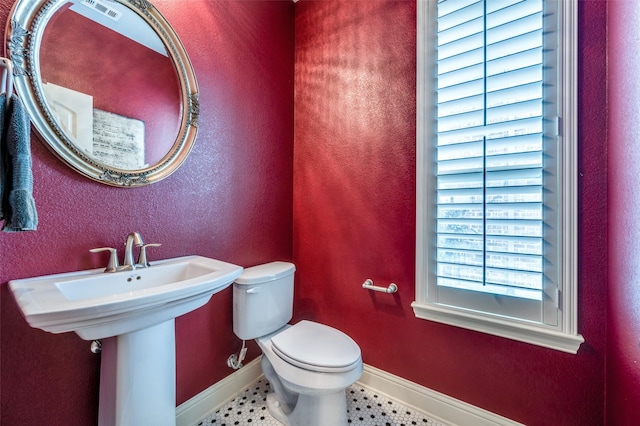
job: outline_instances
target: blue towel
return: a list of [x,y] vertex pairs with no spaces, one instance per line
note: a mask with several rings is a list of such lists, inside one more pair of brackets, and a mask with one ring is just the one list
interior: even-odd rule
[[33,189],[32,162],[30,148],[30,120],[22,102],[17,96],[13,95],[8,110],[8,116],[5,122],[6,130],[4,144],[6,145],[5,182],[3,189],[3,203],[4,225],[2,230],[6,232],[37,230],[38,218],[32,193]]

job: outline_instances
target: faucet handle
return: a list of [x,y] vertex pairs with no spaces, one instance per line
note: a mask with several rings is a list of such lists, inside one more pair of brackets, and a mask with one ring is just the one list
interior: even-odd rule
[[140,251],[138,260],[137,265],[144,267],[146,267],[150,266],[148,261],[147,258],[146,251],[147,247],[158,247],[162,245],[159,243],[148,243],[150,244],[145,244],[140,247]]
[[117,254],[117,250],[115,248],[107,247],[102,247],[100,248],[90,249],[90,252],[95,253],[106,251],[110,252],[109,262],[104,272],[116,272],[119,265]]

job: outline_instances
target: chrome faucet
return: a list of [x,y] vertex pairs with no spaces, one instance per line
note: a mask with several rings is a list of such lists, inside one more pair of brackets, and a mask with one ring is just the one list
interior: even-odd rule
[[[138,268],[146,268],[150,266],[146,253],[148,247],[158,247],[162,244],[157,243],[145,244],[144,243],[141,236],[138,232],[132,232],[128,234],[125,245],[125,250],[123,262],[123,265],[119,265],[117,251],[115,248],[107,247],[96,248],[89,250],[93,253],[96,253],[104,251],[109,251],[110,253],[109,263],[104,272],[113,272],[134,270]],[[133,254],[134,246],[140,248],[138,260],[135,263]]]
[[136,269],[136,264],[133,258],[133,246],[140,247],[144,245],[141,235],[135,231],[128,234],[127,239],[125,245],[125,250],[123,264],[118,270],[131,270]]

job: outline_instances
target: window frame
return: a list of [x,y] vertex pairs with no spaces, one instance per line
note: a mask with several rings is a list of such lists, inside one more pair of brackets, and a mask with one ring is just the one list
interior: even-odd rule
[[558,60],[558,81],[561,85],[560,119],[557,124],[561,147],[558,151],[557,165],[559,185],[557,226],[561,237],[557,249],[557,266],[560,270],[557,296],[558,326],[551,326],[439,304],[429,298],[428,284],[430,264],[435,265],[435,249],[433,241],[435,221],[434,206],[435,191],[433,174],[432,141],[435,134],[435,97],[434,78],[428,77],[435,75],[435,25],[426,25],[433,22],[437,0],[417,0],[417,77],[416,190],[416,299],[412,304],[416,317],[490,334],[570,353],[576,353],[584,339],[578,332],[577,187],[577,0],[557,1],[557,13],[561,14],[559,22],[561,56]]

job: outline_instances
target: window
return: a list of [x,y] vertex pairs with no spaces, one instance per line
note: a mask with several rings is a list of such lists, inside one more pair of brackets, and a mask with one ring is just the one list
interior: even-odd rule
[[551,0],[418,0],[418,20],[417,249],[416,300],[412,305],[417,317],[441,322],[574,353],[584,339],[577,333],[576,152],[576,1]]

